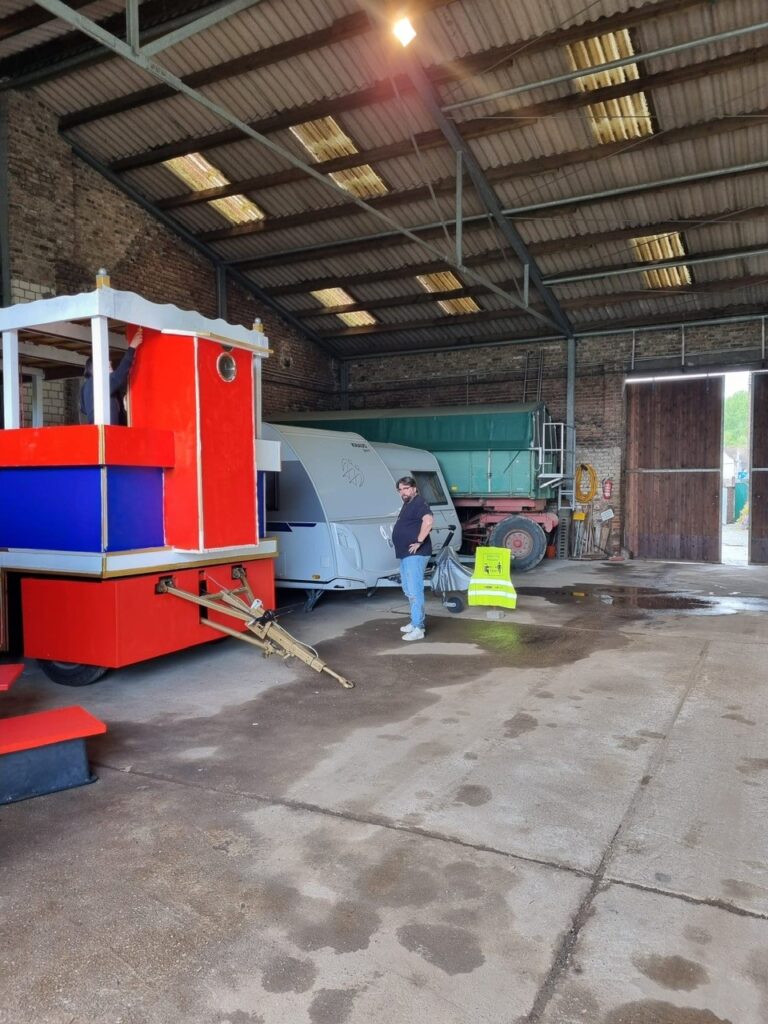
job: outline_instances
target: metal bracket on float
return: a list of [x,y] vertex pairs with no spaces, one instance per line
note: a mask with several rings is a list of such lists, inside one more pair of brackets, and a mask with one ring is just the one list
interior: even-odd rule
[[244,624],[244,630],[238,630],[206,618],[201,618],[201,624],[260,648],[265,657],[276,655],[285,660],[291,657],[296,657],[318,673],[325,673],[331,676],[344,688],[353,688],[355,684],[334,671],[318,656],[315,650],[292,636],[278,624],[275,613],[265,609],[261,601],[255,597],[250,587],[245,570],[240,566],[235,566],[232,571],[233,578],[240,581],[241,586],[231,589],[221,589],[216,592],[196,595],[176,587],[172,576],[161,577],[155,588],[155,593],[172,595],[223,615],[231,616]]

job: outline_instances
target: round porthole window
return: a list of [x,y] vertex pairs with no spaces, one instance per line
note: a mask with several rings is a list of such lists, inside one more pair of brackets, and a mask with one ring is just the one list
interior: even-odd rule
[[231,382],[235,380],[237,373],[237,368],[235,360],[230,353],[223,353],[218,356],[216,367],[219,375],[224,382]]

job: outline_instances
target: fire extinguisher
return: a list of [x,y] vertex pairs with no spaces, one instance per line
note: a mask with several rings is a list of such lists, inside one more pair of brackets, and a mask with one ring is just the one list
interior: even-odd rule
[[602,495],[605,500],[610,500],[612,494],[613,482],[611,478],[605,478],[602,482]]

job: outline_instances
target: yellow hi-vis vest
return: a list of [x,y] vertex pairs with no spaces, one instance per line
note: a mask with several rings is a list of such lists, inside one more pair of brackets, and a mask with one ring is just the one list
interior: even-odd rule
[[517,595],[510,576],[511,552],[509,548],[489,547],[477,547],[476,552],[475,565],[468,589],[468,605],[473,606],[481,605],[502,607],[512,609],[516,608]]

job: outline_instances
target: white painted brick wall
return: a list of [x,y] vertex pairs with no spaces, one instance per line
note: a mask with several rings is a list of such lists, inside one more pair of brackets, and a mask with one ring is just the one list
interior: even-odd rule
[[[68,412],[69,407],[67,385],[67,381],[63,380],[43,381],[43,425],[59,425],[71,422],[71,418]],[[21,427],[28,427],[32,425],[32,385],[26,381],[22,386],[21,393]]]
[[21,303],[51,297],[55,294],[53,290],[47,287],[31,282],[16,278],[12,278],[11,283],[11,298],[13,303]]

